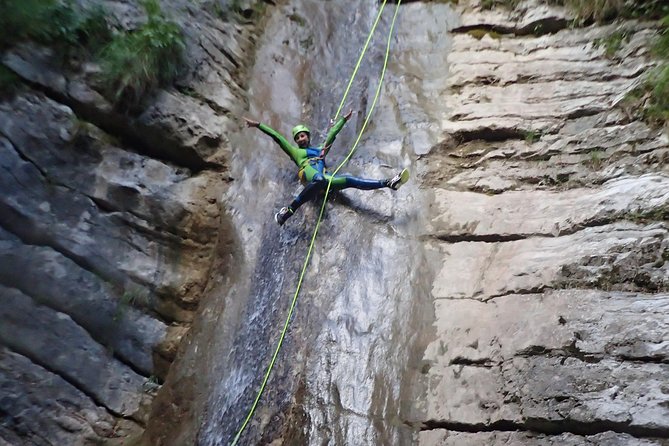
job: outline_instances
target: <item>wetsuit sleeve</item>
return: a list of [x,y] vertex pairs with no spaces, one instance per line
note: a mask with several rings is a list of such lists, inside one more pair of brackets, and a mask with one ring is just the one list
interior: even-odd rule
[[344,117],[341,117],[332,127],[329,131],[323,144],[324,156],[326,155],[330,148],[330,147],[335,140],[337,135],[341,130],[347,121]]
[[289,141],[281,134],[270,127],[262,123],[260,123],[258,127],[262,132],[270,136],[281,148],[286,154],[290,156],[293,161],[297,163],[298,161],[297,153],[297,149],[289,143]]

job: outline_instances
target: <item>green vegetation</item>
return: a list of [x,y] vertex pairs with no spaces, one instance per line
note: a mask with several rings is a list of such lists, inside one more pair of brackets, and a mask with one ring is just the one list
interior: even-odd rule
[[[606,22],[617,19],[634,18],[658,19],[665,15],[669,14],[669,4],[664,0],[541,0],[546,4],[565,6],[574,12],[577,17],[577,21],[582,23],[591,21]],[[498,6],[513,9],[517,7],[521,0],[481,0],[481,9],[491,9]]]
[[504,7],[509,9],[513,9],[519,4],[521,0],[481,0],[480,7],[484,10],[489,10],[495,7]]
[[223,20],[227,20],[227,15],[225,10],[221,5],[219,1],[215,0],[212,3],[210,8],[211,8],[210,12],[213,12],[215,16]]
[[[55,53],[65,60],[80,57],[96,59],[103,69],[100,77],[105,94],[116,104],[126,107],[138,104],[153,88],[167,84],[175,78],[181,65],[184,42],[180,27],[163,15],[158,0],[141,0],[148,17],[147,23],[130,32],[118,32],[114,35],[106,19],[107,13],[101,8],[83,9],[73,0],[0,0],[0,25],[4,31],[0,35],[0,50],[23,40],[30,40],[57,48]],[[0,92],[10,91],[15,82],[13,75],[3,68],[0,72]]]
[[4,48],[25,39],[33,40],[40,43],[57,46],[64,57],[73,54],[73,50],[80,51],[94,52],[111,39],[111,33],[106,22],[106,15],[103,9],[99,7],[89,10],[82,9],[76,6],[73,0],[24,0],[20,1],[10,0],[0,0],[0,25],[3,31],[0,35],[0,48]]
[[660,207],[650,210],[643,210],[639,209],[635,211],[629,212],[626,217],[632,222],[644,224],[655,221],[669,221],[669,207]]
[[130,307],[144,307],[149,305],[150,299],[146,291],[138,287],[134,287],[125,290],[119,300],[116,309],[113,319],[116,322],[120,321]]
[[129,291],[125,291],[119,300],[116,309],[113,319],[116,322],[120,321],[123,317],[129,307],[133,306],[139,295],[137,293]]
[[660,21],[661,27],[660,35],[653,48],[653,54],[659,57],[669,58],[669,13]]
[[103,50],[100,55],[100,61],[102,68],[102,81],[109,96],[115,103],[127,106],[137,105],[149,91],[156,87],[168,84],[175,78],[181,65],[184,45],[182,32],[178,25],[164,17],[157,0],[144,0],[142,3],[148,15],[148,22],[132,32],[119,34]]
[[600,22],[610,21],[618,17],[626,15],[626,9],[625,0],[560,0],[552,2],[554,3],[561,4],[568,7],[573,10],[580,21],[587,21],[592,20]]
[[264,11],[265,6],[264,1],[257,0],[249,9],[239,0],[232,0],[228,2],[222,2],[219,0],[215,0],[206,7],[210,8],[215,15],[222,20],[227,22],[235,20],[242,22],[249,22],[253,19],[261,15]]
[[16,90],[20,84],[19,78],[14,72],[3,65],[0,64],[0,98],[11,96]]
[[604,152],[596,150],[589,152],[589,158],[584,161],[583,163],[592,169],[597,170],[601,168],[603,164],[603,158],[602,156]]
[[644,88],[648,93],[650,100],[643,111],[643,117],[648,121],[652,123],[660,124],[669,122],[669,62],[665,61],[659,66],[651,71],[646,80]]
[[20,40],[27,38],[32,38],[36,40],[42,40],[49,37],[56,27],[48,19],[53,8],[57,6],[56,1],[36,0],[26,0],[22,1],[8,0],[0,0],[0,26],[3,30],[0,34],[0,47],[3,48]]
[[307,22],[303,17],[295,12],[291,13],[293,14],[288,15],[289,20],[296,23],[300,26],[305,26]]
[[645,84],[645,89],[650,93],[650,102],[646,109],[646,115],[652,121],[664,122],[665,123],[669,122],[669,14],[661,22],[662,28],[659,38],[653,48],[653,54],[660,59],[660,63],[649,75]]
[[489,35],[491,38],[496,39],[501,39],[501,34],[492,30],[482,29],[484,28],[481,28],[477,29],[472,29],[466,32],[470,35],[478,40],[481,40],[485,35]]
[[640,118],[652,124],[665,125],[669,122],[669,14],[660,21],[661,28],[659,37],[653,46],[652,53],[659,61],[658,65],[650,70],[639,86],[627,94],[624,105]]
[[605,56],[608,58],[611,58],[619,51],[623,44],[623,42],[628,42],[631,37],[631,33],[626,30],[617,30],[605,38],[595,39],[593,43],[595,47],[604,47]]
[[314,46],[313,35],[312,37],[311,35],[306,38],[302,40],[299,41],[300,46],[303,50],[308,51]]
[[[635,110],[635,114],[649,123],[665,125],[669,122],[669,3],[664,0],[545,0],[550,3],[564,5],[573,10],[577,16],[577,21],[584,23],[593,21],[602,22],[607,22],[619,19],[629,19],[636,18],[646,20],[655,20],[660,19],[660,26],[659,37],[653,48],[653,53],[659,61],[658,66],[649,71],[641,85],[627,95],[626,104],[628,108]],[[595,40],[595,45],[604,45],[606,57],[613,57],[625,41],[629,40],[631,36],[627,31],[619,30],[604,39]]]
[[494,1],[496,0],[482,0],[481,3],[481,7],[482,9],[487,10],[492,9],[496,2]]
[[669,13],[669,5],[667,5],[666,0],[543,0],[548,3],[553,4],[563,5],[571,9],[577,16],[581,22],[591,21],[604,22],[608,22],[617,19],[643,18],[648,19],[657,19]]
[[150,375],[147,379],[142,385],[142,391],[148,394],[154,395],[158,391],[162,384],[161,380],[158,376],[154,375]]
[[525,132],[525,140],[528,144],[532,144],[537,141],[541,138],[541,133],[537,131],[531,130],[529,130]]
[[[628,94],[626,105],[640,118],[655,124],[666,125],[669,121],[669,2],[665,0],[540,0],[546,4],[564,6],[572,11],[576,17],[574,23],[583,25],[595,22],[608,22],[627,19],[660,20],[659,38],[653,49],[653,53],[659,60],[658,66],[649,72],[640,86]],[[595,40],[594,45],[604,47],[606,57],[613,57],[632,36],[628,30],[619,29],[607,37]],[[481,9],[491,9],[495,7],[516,8],[521,0],[481,0]],[[480,39],[485,34],[480,31],[469,33]],[[534,30],[538,33],[542,30]]]
[[260,17],[265,11],[266,6],[265,1],[257,0],[252,4],[251,8],[247,8],[243,6],[240,0],[232,0],[229,6],[229,10],[233,12],[238,18],[247,21],[252,21]]

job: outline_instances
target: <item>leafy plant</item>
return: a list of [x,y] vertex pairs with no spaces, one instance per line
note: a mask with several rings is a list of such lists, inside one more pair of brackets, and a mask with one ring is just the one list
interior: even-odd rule
[[177,75],[181,66],[184,43],[182,32],[179,26],[164,16],[157,0],[144,0],[143,4],[149,20],[141,27],[131,32],[117,35],[108,46],[104,48],[100,56],[100,61],[102,68],[102,80],[109,95],[115,103],[130,106],[138,104],[152,88],[170,83]]
[[79,19],[77,30],[78,39],[80,46],[82,45],[92,53],[97,53],[105,45],[111,41],[113,35],[107,20],[108,14],[102,6],[98,5],[87,11],[85,15]]
[[2,33],[0,33],[0,47],[5,47],[21,39],[42,33],[44,27],[48,16],[48,10],[54,2],[45,0],[26,0],[22,1],[8,0],[0,0],[0,27],[2,27]]
[[93,52],[112,37],[106,21],[106,15],[102,7],[97,7],[89,11],[77,7],[72,0],[0,0],[0,25],[3,31],[0,35],[0,49],[25,39],[30,39],[40,43],[59,46],[60,52],[67,56],[74,49],[83,49]]

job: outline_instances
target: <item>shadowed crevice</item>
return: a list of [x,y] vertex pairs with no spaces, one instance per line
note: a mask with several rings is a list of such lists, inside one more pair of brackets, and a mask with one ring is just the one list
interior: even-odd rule
[[669,438],[669,429],[663,428],[651,428],[640,426],[633,426],[628,423],[603,420],[591,422],[583,422],[572,420],[551,420],[540,418],[528,418],[521,422],[516,422],[508,420],[500,420],[490,423],[464,423],[441,420],[428,420],[421,424],[420,431],[426,431],[440,429],[458,432],[478,433],[502,431],[502,432],[525,431],[548,435],[559,435],[567,433],[584,436],[599,434],[611,431],[622,434],[627,434],[639,438]]
[[99,407],[103,408],[108,412],[115,417],[133,421],[138,423],[144,427],[144,422],[140,417],[132,415],[125,415],[112,409],[92,393],[88,391],[82,386],[74,380],[59,371],[54,369],[30,353],[30,352],[20,348],[15,350],[14,346],[6,345],[9,350],[24,357],[37,366],[57,376],[69,384],[91,400]]
[[463,26],[455,28],[451,32],[458,34],[466,33],[472,31],[489,31],[500,35],[519,36],[541,36],[547,34],[552,34],[562,30],[568,27],[570,22],[566,19],[551,17],[546,18],[533,21],[522,27],[512,27],[497,25],[482,24]]

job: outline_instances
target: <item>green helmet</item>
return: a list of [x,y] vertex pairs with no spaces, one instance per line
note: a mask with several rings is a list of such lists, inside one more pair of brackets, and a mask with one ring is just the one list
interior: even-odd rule
[[301,132],[305,132],[310,135],[310,131],[309,128],[302,124],[299,124],[292,129],[292,135],[294,140],[296,136],[296,135]]

